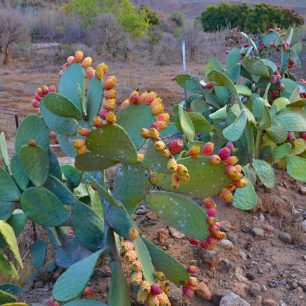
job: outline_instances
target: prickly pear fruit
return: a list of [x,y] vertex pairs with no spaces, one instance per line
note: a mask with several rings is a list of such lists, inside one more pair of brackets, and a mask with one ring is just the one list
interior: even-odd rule
[[210,217],[216,217],[217,213],[217,210],[214,208],[208,208],[207,211],[207,216]]
[[220,160],[224,161],[230,156],[230,152],[231,152],[229,148],[225,147],[223,148],[221,148],[218,153],[218,156],[222,159]]
[[235,181],[239,181],[243,178],[243,174],[241,173],[237,173],[236,175],[231,177],[231,179],[233,179]]
[[162,114],[160,113],[164,112],[164,107],[161,103],[160,105],[155,105],[157,106],[152,107],[152,114],[156,116],[157,115]]
[[105,90],[109,90],[115,88],[117,83],[117,80],[115,76],[110,76],[106,78],[104,82],[104,88]]
[[112,112],[111,111],[106,114],[106,119],[105,119],[108,125],[111,125],[115,123],[116,121],[116,115]]
[[130,230],[129,237],[130,235],[130,240],[133,241],[136,239],[137,239],[138,235],[138,233],[137,229],[133,228]]
[[173,189],[177,189],[179,187],[180,181],[179,177],[177,176],[175,172],[174,172],[171,177],[171,184]]
[[200,147],[196,145],[194,145],[189,149],[189,153],[188,151],[190,157],[195,158],[197,158],[199,156],[200,152]]
[[191,245],[195,245],[195,246],[200,244],[200,240],[191,238],[190,237],[189,242]]
[[31,139],[28,140],[28,145],[32,147],[35,147],[37,145],[35,140]]
[[153,295],[149,295],[147,302],[147,305],[150,306],[160,306],[159,302],[158,297]]
[[229,177],[233,177],[237,175],[238,173],[238,172],[235,166],[229,165],[225,167],[225,172]]
[[219,165],[221,162],[221,158],[217,155],[214,155],[210,156],[210,163],[213,165]]
[[154,274],[155,279],[158,281],[165,281],[166,279],[165,275],[164,273],[160,271],[156,271]]
[[158,140],[159,138],[159,134],[158,130],[154,128],[151,128],[149,129],[150,137],[152,140]]
[[290,141],[294,141],[296,139],[295,136],[293,132],[288,132],[287,139]]
[[142,272],[134,272],[131,276],[131,284],[135,286],[139,285],[141,283],[142,279]]
[[128,241],[124,241],[121,246],[121,249],[123,253],[126,253],[127,251],[134,250],[134,244],[132,242]]
[[234,149],[234,144],[232,142],[228,142],[226,145],[226,146],[230,151],[231,153]]
[[74,56],[69,56],[67,59],[67,64],[70,65],[73,63],[74,63],[75,59]]
[[139,102],[139,98],[140,94],[139,91],[135,90],[131,93],[131,94],[129,98],[130,104],[138,104]]
[[110,89],[112,90],[105,90],[104,93],[104,98],[107,99],[115,99],[117,94],[117,91],[114,89]]
[[144,154],[138,153],[137,156],[138,161],[143,161],[144,159]]
[[177,169],[176,171],[179,178],[181,179],[181,177],[185,177],[188,173],[188,169],[182,164],[177,164]]
[[211,156],[214,150],[214,144],[211,142],[207,142],[203,147],[203,155],[207,156]]
[[108,110],[104,109],[103,109],[99,112],[99,116],[104,120],[106,120],[106,115],[108,112]]
[[81,139],[76,139],[78,140],[74,140],[73,143],[74,148],[80,148],[85,145],[85,140]]
[[120,110],[127,108],[130,104],[130,102],[127,98],[126,100],[122,102],[120,106]]
[[159,305],[162,306],[171,306],[171,304],[168,297],[165,292],[161,292],[157,297],[159,302]]
[[40,88],[42,88],[42,92],[43,96],[47,95],[49,91],[49,89],[47,85],[44,85]]
[[157,141],[154,145],[154,147],[156,151],[160,152],[166,149],[166,144],[162,141]]
[[177,171],[178,167],[178,165],[175,159],[173,158],[172,158],[168,161],[167,165],[167,169],[172,173]]
[[84,54],[83,53],[81,50],[77,50],[75,53],[74,57],[74,61],[77,63],[81,63],[83,59]]
[[32,103],[32,107],[35,108],[39,108],[40,104],[41,103],[37,100],[33,100]]
[[128,260],[129,263],[131,263],[135,261],[135,259],[136,261],[138,256],[136,251],[134,250],[128,250],[125,255],[125,259]]
[[162,114],[157,115],[156,120],[159,121],[163,121],[168,122],[170,120],[170,116],[169,113],[160,113]]
[[227,165],[231,165],[233,166],[237,164],[239,160],[238,159],[236,156],[230,156],[225,160],[225,164]]
[[100,118],[102,117],[96,116],[93,118],[93,124],[96,128],[100,128],[103,127],[103,120]]
[[210,225],[215,225],[217,223],[217,219],[213,217],[208,217],[207,220],[207,224]]
[[176,139],[172,141],[169,145],[169,150],[171,153],[172,154],[177,154],[181,152],[184,147],[184,142],[180,139]]
[[161,286],[160,288],[159,284],[153,284],[151,285],[151,289],[150,293],[153,295],[157,295],[161,293],[162,291]]
[[[112,111],[115,110],[116,106],[116,100],[114,99],[107,99],[109,100],[104,100],[103,103],[103,108],[108,111]],[[106,116],[105,119],[106,121]]]
[[208,197],[209,198],[204,198],[203,203],[205,207],[205,208],[209,209],[210,208],[216,208],[217,206],[215,202],[212,198]]
[[86,128],[79,128],[78,130],[77,128],[77,133],[82,136],[86,136],[90,134],[90,130]]
[[87,153],[87,148],[84,146],[81,147],[76,149],[77,156],[78,155],[83,155]]
[[102,79],[104,75],[107,71],[108,70],[108,66],[104,63],[100,63],[102,64],[99,64],[96,68],[95,74],[97,78],[97,79],[102,80]]
[[84,290],[83,294],[85,298],[86,297],[90,297],[94,295],[94,291],[92,287],[91,286],[87,286]]
[[249,183],[249,182],[246,178],[242,178],[242,179],[236,182],[235,184],[237,188],[242,188],[246,187]]
[[143,128],[140,130],[140,135],[145,139],[149,139],[150,137],[150,133],[149,129]]
[[142,271],[142,266],[140,261],[138,260],[134,260],[136,261],[132,262],[131,266],[133,271],[139,272]]
[[89,81],[90,80],[95,76],[95,69],[91,67],[88,67],[86,71],[86,77]]
[[199,272],[199,268],[198,267],[194,265],[190,265],[187,269],[187,272],[191,274],[197,274]]
[[218,240],[222,240],[226,238],[226,234],[224,232],[220,231],[215,231],[213,234],[214,237]]
[[167,149],[164,149],[162,152],[162,156],[167,158],[171,156],[171,152]]
[[145,292],[150,293],[151,291],[151,286],[149,282],[145,280],[143,280],[140,284],[140,289],[144,290]]
[[220,199],[226,203],[228,202],[232,202],[233,200],[233,194],[227,189],[225,188],[220,192],[219,197]]
[[145,104],[149,105],[157,98],[157,94],[154,92],[146,92],[142,94],[139,99],[141,103],[145,103]]
[[167,126],[167,122],[165,121],[157,121],[155,122],[156,128],[156,129],[160,131],[165,129]]
[[142,289],[140,288],[137,293],[137,297],[136,298],[138,303],[143,304],[145,303],[148,297],[149,293],[148,293]]
[[304,139],[305,141],[306,139],[306,132],[301,132],[300,135],[300,137]]
[[185,286],[186,286],[194,291],[195,290],[196,290],[199,284],[199,282],[197,278],[195,277],[191,277],[186,281]]
[[48,92],[51,93],[53,93],[57,91],[57,90],[55,85],[51,85],[49,88]]
[[183,295],[184,295],[189,298],[192,298],[194,295],[194,291],[188,287],[183,287],[182,292],[183,290]]
[[85,58],[84,58],[82,62],[82,66],[85,68],[89,68],[87,67],[91,66],[92,62],[92,58],[91,57],[87,57]]

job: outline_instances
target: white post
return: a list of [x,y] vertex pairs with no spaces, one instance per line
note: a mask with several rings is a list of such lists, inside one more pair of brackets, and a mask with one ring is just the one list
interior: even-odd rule
[[[183,40],[182,43],[182,64],[183,74],[187,73],[186,72],[186,47],[185,40]],[[187,108],[187,93],[185,88],[184,90],[184,98],[185,104],[184,102],[185,106],[184,104],[185,111]]]

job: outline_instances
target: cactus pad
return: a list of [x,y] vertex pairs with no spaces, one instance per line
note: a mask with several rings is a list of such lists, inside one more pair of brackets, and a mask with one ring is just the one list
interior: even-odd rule
[[0,200],[5,201],[16,201],[19,199],[20,195],[19,189],[18,188],[14,181],[11,177],[4,169],[0,167],[0,182],[1,180],[0,189]]
[[13,295],[4,291],[0,290],[0,305],[2,305],[6,303],[10,303],[18,301],[17,300],[17,298]]
[[0,220],[8,221],[6,220],[11,216],[13,208],[13,203],[11,202],[5,202],[0,200]]
[[92,123],[93,119],[97,114],[99,111],[101,107],[103,96],[103,88],[101,80],[100,80],[95,77],[89,81],[89,83],[87,93],[87,107],[88,123]]
[[[2,252],[0,252],[0,273],[3,277],[14,278],[18,278],[18,273],[16,269],[12,263],[9,260],[6,255]],[[2,289],[0,288],[0,290],[4,290]]]
[[20,161],[19,156],[20,155],[16,154],[12,157],[11,162],[11,169],[13,176],[19,187],[23,190],[27,187],[30,181]]
[[31,251],[31,260],[33,265],[36,269],[40,269],[44,264],[45,259],[47,252],[47,246],[44,240],[37,240],[33,243]]
[[96,300],[84,299],[80,300],[78,300],[72,301],[63,305],[64,306],[107,306],[107,305],[103,303]]

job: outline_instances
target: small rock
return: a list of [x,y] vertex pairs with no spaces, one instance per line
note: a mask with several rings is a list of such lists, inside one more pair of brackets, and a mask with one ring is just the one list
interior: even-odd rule
[[157,220],[157,215],[153,212],[149,212],[146,214],[146,218],[150,220]]
[[306,292],[306,279],[304,278],[305,279],[301,279],[298,283],[301,288]]
[[303,255],[302,258],[305,262],[306,260],[306,255]]
[[196,291],[194,292],[199,296],[203,298],[203,299],[207,301],[211,301],[212,299],[212,294],[210,290],[207,285],[203,282],[200,282]]
[[182,299],[182,290],[172,283],[170,283],[170,289],[167,295],[171,303],[171,305],[176,306],[181,306],[183,302]]
[[239,252],[239,256],[244,260],[248,259],[247,258],[247,255],[245,253],[245,251],[244,253],[241,249]]
[[280,300],[279,305],[282,306],[287,306],[287,305],[284,301]]
[[166,244],[168,242],[169,236],[169,231],[166,229],[160,229],[157,233],[157,240],[162,244]]
[[281,186],[277,186],[277,188],[278,190],[283,192],[287,192],[287,189]]
[[260,221],[264,221],[265,220],[265,216],[261,213],[260,212],[259,219]]
[[230,232],[232,228],[232,226],[230,222],[226,220],[222,220],[221,223],[221,230],[225,232]]
[[137,209],[135,213],[138,215],[145,215],[149,212],[149,208],[145,205],[143,205],[141,204],[138,209]]
[[219,263],[219,268],[222,273],[226,273],[230,272],[233,268],[234,267],[232,263],[228,260],[226,259],[222,259]]
[[230,292],[224,296],[221,300],[220,302],[220,306],[250,306],[250,304],[248,303],[236,294],[232,292]]
[[173,227],[169,227],[169,230],[170,234],[173,238],[180,239],[184,238],[185,236],[185,235],[174,228]]
[[252,232],[255,236],[256,239],[262,239],[264,236],[264,231],[263,229],[258,227],[254,227],[252,230]]
[[262,285],[261,288],[262,291],[265,292],[267,291],[267,287],[264,285]]
[[248,281],[245,277],[245,280],[239,281],[240,282],[235,282],[233,286],[232,291],[236,294],[240,296],[246,297],[249,290],[249,286]]
[[231,292],[230,290],[222,289],[218,289],[213,293],[212,300],[213,304],[217,306],[221,305],[220,304],[221,299],[227,294]]
[[255,283],[251,284],[251,285],[249,289],[249,292],[251,296],[256,297],[260,295],[261,293],[261,287],[258,283]]
[[299,190],[298,190],[301,195],[306,195],[306,186],[300,186]]
[[291,285],[291,289],[295,289],[298,288],[298,283],[295,281],[293,281]]
[[204,264],[206,264],[211,267],[209,268],[215,269],[218,264],[220,260],[220,254],[219,250],[210,250],[200,249],[200,254],[199,254],[201,258],[202,259]]
[[220,240],[218,244],[224,249],[229,250],[233,249],[234,247],[233,243],[229,240],[225,239],[221,240]]
[[254,280],[255,278],[254,274],[253,274],[249,272],[247,272],[246,275],[247,279],[250,280]]
[[233,232],[228,232],[227,235],[228,240],[229,240],[233,243],[237,243],[238,237],[236,236],[238,235]]
[[259,274],[263,274],[264,272],[262,268],[258,267],[257,271],[258,273]]
[[264,299],[262,303],[263,306],[278,306],[278,304],[275,300],[268,298],[266,299]]
[[279,235],[279,239],[284,242],[287,243],[291,243],[292,241],[291,235],[289,233],[285,232],[280,232]]
[[275,229],[272,225],[267,224],[263,224],[262,227],[266,232],[272,233],[276,230]]
[[306,232],[306,218],[302,223],[302,227],[304,232]]
[[268,281],[268,283],[269,287],[274,288],[278,287],[279,286],[279,282],[276,280],[270,280],[272,281]]

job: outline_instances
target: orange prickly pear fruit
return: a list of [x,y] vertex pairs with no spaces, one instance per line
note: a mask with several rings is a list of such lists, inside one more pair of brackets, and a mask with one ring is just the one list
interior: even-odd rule
[[78,155],[83,155],[87,153],[87,148],[84,146],[81,147],[76,149],[77,156]]
[[234,181],[239,181],[243,178],[243,174],[241,173],[237,173],[236,175],[231,177]]
[[109,100],[104,100],[103,103],[103,108],[108,111],[112,111],[115,110],[116,106],[116,100],[114,99],[107,99]]
[[105,79],[103,85],[104,83],[104,89],[107,90],[113,89],[115,86],[116,88],[117,80],[115,76],[110,76]]
[[246,187],[249,183],[249,182],[246,178],[242,178],[242,179],[236,182],[235,184],[237,188],[242,188]]
[[139,100],[140,94],[138,90],[134,90],[131,94],[129,98],[129,100],[131,104],[138,104],[139,102]]
[[103,127],[103,120],[100,118],[102,117],[96,116],[93,118],[93,124],[96,128],[100,128]]
[[211,226],[211,225],[215,225],[217,223],[217,219],[213,217],[208,217],[207,220],[207,224]]
[[153,100],[157,98],[157,94],[154,92],[144,92],[144,93],[140,95],[139,99],[140,103],[144,103],[148,105],[150,105],[153,101]]
[[157,121],[156,124],[156,129],[160,131],[165,129],[167,126],[167,122],[165,121]]
[[160,113],[162,114],[157,115],[156,120],[159,121],[163,121],[168,122],[170,120],[170,116],[169,113]]
[[189,153],[188,151],[190,157],[195,158],[197,158],[199,156],[200,152],[200,147],[196,145],[194,145],[189,149]]
[[89,68],[87,67],[91,66],[92,62],[92,58],[91,57],[87,57],[85,58],[84,58],[82,62],[82,66],[85,68]]
[[111,111],[106,114],[106,119],[105,119],[108,125],[111,125],[115,123],[116,121],[116,115],[112,112]]
[[78,140],[74,140],[73,143],[74,148],[77,148],[75,149],[83,147],[85,144],[85,140],[81,139],[76,139]]
[[233,177],[237,175],[238,174],[237,170],[235,166],[234,166],[229,165],[225,167],[225,172],[228,176]]
[[143,128],[140,130],[140,134],[143,138],[148,139],[150,138],[150,133],[149,129]]
[[91,67],[88,67],[86,71],[86,77],[89,81],[90,80],[95,76],[95,69]]
[[228,165],[235,166],[238,162],[239,161],[237,157],[235,156],[230,156],[225,160],[225,164]]
[[75,53],[74,57],[74,61],[77,63],[81,63],[83,59],[84,54],[83,53],[81,50],[77,50]]
[[121,110],[128,107],[130,104],[130,102],[127,98],[126,100],[122,102],[120,106],[120,110]]
[[231,184],[226,188],[231,192],[235,191],[236,188],[236,184]]
[[78,130],[77,128],[77,133],[82,136],[86,136],[90,134],[90,130],[86,128],[79,128]]
[[206,198],[204,198],[203,203],[205,207],[205,208],[209,209],[210,208],[216,208],[217,206],[214,200],[210,197]]
[[37,144],[35,140],[31,139],[28,140],[28,145],[32,147],[35,147]]
[[188,173],[188,169],[182,164],[177,164],[177,169],[176,171],[179,178],[181,179],[181,177],[185,177]]
[[130,231],[129,236],[130,236],[130,240],[133,241],[136,239],[137,239],[138,235],[138,233],[136,229],[134,228],[133,227]]
[[117,94],[117,91],[114,89],[110,89],[112,90],[105,90],[104,93],[104,98],[107,99],[115,99]]
[[215,231],[213,234],[214,237],[218,240],[222,240],[226,238],[226,234],[224,232],[220,231]]
[[166,150],[166,144],[162,141],[157,141],[154,146],[155,150],[160,152],[164,150],[165,148]]
[[162,105],[162,99],[160,98],[156,98],[150,103],[150,107],[152,108],[158,105]]
[[217,155],[213,155],[211,156],[210,157],[210,163],[213,165],[219,165],[221,162],[221,160],[219,156]]
[[164,112],[164,108],[163,104],[158,104],[160,105],[157,105],[153,107],[152,108],[152,114],[156,116],[157,115],[162,114],[160,113]]
[[75,59],[74,56],[69,56],[67,59],[67,64],[70,65],[73,63],[74,63]]
[[172,173],[177,171],[178,167],[178,165],[175,159],[173,158],[172,158],[168,161],[167,165],[167,169]]
[[154,128],[150,128],[149,130],[150,136],[150,138],[154,140],[158,140],[159,138],[159,134],[158,130]]
[[233,194],[228,189],[224,188],[219,195],[219,198],[226,203],[228,202],[232,202],[233,200]]
[[204,144],[203,149],[203,155],[207,156],[211,156],[214,150],[214,143],[210,142],[208,142]]

